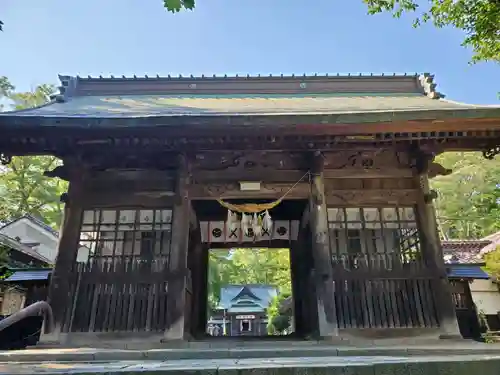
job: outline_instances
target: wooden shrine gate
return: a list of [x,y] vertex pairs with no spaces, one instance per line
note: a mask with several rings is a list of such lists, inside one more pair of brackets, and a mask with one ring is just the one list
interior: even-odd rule
[[413,207],[394,207],[390,208],[328,208],[329,234],[334,286],[333,291],[337,323],[339,328],[430,328],[438,326],[438,322],[433,290],[433,283],[439,279],[426,265],[421,254],[419,232],[417,228],[415,213]]

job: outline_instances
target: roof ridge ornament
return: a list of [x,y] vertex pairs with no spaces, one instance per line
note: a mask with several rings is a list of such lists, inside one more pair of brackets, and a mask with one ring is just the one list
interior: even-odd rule
[[434,82],[434,76],[429,73],[424,73],[419,76],[419,80],[420,84],[423,89],[424,93],[430,98],[433,99],[437,99],[444,98],[444,95],[443,95],[437,91],[436,90],[436,85]]
[[59,75],[59,79],[61,84],[58,88],[60,93],[51,95],[50,99],[58,103],[62,103],[66,101],[74,95],[80,77],[78,76],[75,77],[66,75]]

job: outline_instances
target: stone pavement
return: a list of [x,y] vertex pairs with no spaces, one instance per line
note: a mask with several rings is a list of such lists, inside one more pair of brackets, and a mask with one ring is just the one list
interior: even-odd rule
[[463,340],[465,341],[450,342],[444,341],[421,344],[409,344],[389,345],[385,342],[374,345],[337,345],[325,343],[301,342],[296,341],[267,343],[255,343],[251,346],[247,345],[240,345],[236,342],[216,343],[197,343],[192,347],[149,349],[131,349],[77,348],[29,349],[25,350],[0,352],[0,362],[18,362],[63,361],[84,362],[93,361],[154,360],[158,361],[173,360],[241,359],[258,358],[331,357],[372,356],[400,357],[429,355],[433,356],[468,355],[500,355],[500,344],[486,344]]
[[172,345],[160,346],[156,349],[117,349],[105,348],[105,343],[99,348],[42,348],[0,352],[0,375],[33,374],[120,374],[219,375],[280,375],[466,375],[500,375],[500,344],[486,344],[462,340],[456,341],[433,341],[414,343],[400,341],[397,346],[395,342],[385,340],[361,345],[340,344],[329,342],[294,341],[256,342],[252,343],[229,341],[181,343],[176,347]]
[[498,375],[500,371],[500,356],[483,355],[441,356],[430,356],[399,357],[387,356],[316,357],[227,359],[218,359],[157,361],[157,360],[99,362],[88,363],[78,362],[0,363],[0,375],[24,375],[39,374],[52,375],[61,374],[84,375],[97,374],[158,375],[162,374],[177,375],[286,375],[290,374],[297,375],[469,375],[473,374],[488,375]]

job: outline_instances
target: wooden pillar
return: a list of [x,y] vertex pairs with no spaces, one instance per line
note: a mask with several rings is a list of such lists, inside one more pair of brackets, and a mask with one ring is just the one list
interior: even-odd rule
[[197,334],[202,337],[206,336],[206,328],[208,317],[208,311],[209,307],[208,302],[208,278],[209,256],[209,246],[201,243],[201,237],[199,246],[201,250],[199,262],[201,268],[200,283],[200,288],[199,293],[200,299],[198,302],[200,306],[200,313],[197,320],[198,324],[197,327]]
[[338,336],[338,329],[335,305],[335,300],[329,237],[327,210],[324,187],[324,176],[323,172],[324,160],[321,154],[318,152],[313,155],[311,185],[312,190],[309,207],[312,236],[312,248],[314,260],[314,276],[316,288],[319,333],[320,337]]
[[300,266],[300,252],[301,248],[300,235],[298,237],[298,241],[293,241],[290,247],[290,265],[291,283],[293,304],[292,305],[292,315],[294,334],[298,336],[304,336],[304,331],[302,313],[303,294],[302,289],[304,282],[301,277],[302,276]]
[[419,218],[419,224],[423,242],[422,250],[427,266],[435,271],[437,278],[433,286],[437,313],[441,331],[441,338],[461,338],[455,307],[452,297],[452,290],[446,272],[442,249],[438,231],[438,227],[430,189],[427,174],[422,174],[418,176],[421,189],[419,196],[418,208]]
[[168,300],[167,304],[168,326],[164,333],[164,340],[182,340],[185,336],[185,324],[186,314],[185,309],[187,276],[185,272],[187,269],[187,262],[188,244],[190,220],[190,203],[188,193],[188,188],[189,178],[187,161],[184,155],[179,155],[178,160],[178,171],[176,181],[176,195],[175,204],[173,210],[172,236],[171,243],[171,253],[169,267],[170,272],[180,272],[183,276],[172,279],[168,284]]
[[71,281],[76,270],[76,262],[79,246],[79,241],[81,225],[83,214],[83,208],[81,204],[81,194],[82,178],[76,178],[70,181],[68,194],[66,198],[60,230],[58,245],[58,251],[53,271],[51,277],[47,301],[53,310],[55,324],[55,328],[53,332],[49,334],[41,334],[40,342],[58,342],[62,341],[61,334],[70,330],[68,319],[73,299],[72,296],[74,292],[71,287]]
[[206,321],[207,300],[206,287],[207,281],[206,279],[207,273],[205,261],[205,250],[201,242],[201,235],[199,225],[190,231],[188,261],[189,266],[191,270],[192,286],[192,306],[191,311],[189,311],[191,322],[191,335],[195,337],[203,336],[205,331]]

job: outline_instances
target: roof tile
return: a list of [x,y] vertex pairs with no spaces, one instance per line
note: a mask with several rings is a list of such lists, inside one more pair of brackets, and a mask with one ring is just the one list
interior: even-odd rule
[[452,265],[448,265],[447,270],[448,278],[453,279],[458,279],[456,278],[465,279],[490,279],[489,275],[481,268],[483,264],[456,264]]
[[43,270],[26,270],[16,271],[10,276],[3,281],[10,282],[25,281],[29,281],[48,280],[49,276],[53,269],[45,269]]
[[[481,108],[480,106],[468,105],[442,100],[430,100],[424,96],[412,94],[390,95],[363,93],[352,94],[296,95],[186,95],[138,95],[116,96],[92,96],[76,97],[64,103],[59,103],[20,112],[4,112],[1,116],[15,115],[20,117],[73,118],[119,118],[193,116],[258,115],[326,115],[379,114],[415,111],[415,112],[438,111],[443,110],[456,112]],[[500,116],[500,107],[497,114]]]

